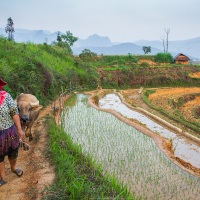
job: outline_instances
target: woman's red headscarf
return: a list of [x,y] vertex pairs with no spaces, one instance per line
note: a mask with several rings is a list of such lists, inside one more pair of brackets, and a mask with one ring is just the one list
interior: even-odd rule
[[0,80],[0,106],[2,104],[5,98],[7,93],[4,91],[2,91],[2,87],[6,85],[7,83],[1,79]]
[[7,83],[0,78],[0,89],[1,91],[2,87],[6,85]]

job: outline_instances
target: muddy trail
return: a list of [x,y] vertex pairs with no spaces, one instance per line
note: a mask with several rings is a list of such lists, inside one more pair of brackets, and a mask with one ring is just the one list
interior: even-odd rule
[[17,163],[17,167],[21,168],[24,173],[22,177],[18,177],[14,174],[11,171],[8,159],[5,159],[6,177],[7,184],[3,185],[0,189],[0,200],[16,200],[41,199],[44,190],[46,186],[48,186],[53,182],[55,175],[53,167],[50,163],[48,152],[48,143],[47,145],[48,137],[46,123],[46,116],[53,116],[57,124],[59,120],[59,109],[56,113],[56,115],[53,115],[52,110],[52,105],[59,105],[59,99],[51,105],[49,105],[41,111],[37,121],[34,124],[32,131],[34,137],[33,141],[27,143],[31,146],[29,151],[24,151],[21,147],[19,150],[19,154]]

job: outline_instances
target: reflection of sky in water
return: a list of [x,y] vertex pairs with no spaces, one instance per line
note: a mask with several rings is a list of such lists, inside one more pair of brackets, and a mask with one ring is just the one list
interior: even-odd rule
[[194,166],[198,168],[200,168],[200,150],[198,146],[189,144],[183,139],[178,138],[178,136],[174,133],[164,128],[155,122],[151,120],[147,117],[141,114],[130,109],[125,105],[121,102],[120,98],[115,94],[108,94],[103,98],[99,100],[99,107],[103,109],[111,109],[116,111],[120,113],[125,117],[134,119],[146,125],[146,127],[153,131],[154,132],[156,132],[163,137],[174,140],[173,141],[173,145],[175,156],[179,157],[187,162],[189,162]]
[[174,152],[175,156],[181,158],[186,161],[189,162],[192,160],[192,164],[197,167],[200,168],[200,149],[196,146],[191,144],[187,144],[184,140],[185,139],[179,139],[177,138],[173,140],[173,147],[175,150]]

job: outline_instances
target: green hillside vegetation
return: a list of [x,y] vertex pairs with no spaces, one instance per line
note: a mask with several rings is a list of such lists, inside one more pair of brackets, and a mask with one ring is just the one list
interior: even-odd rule
[[65,88],[64,89],[70,85],[74,87],[91,87],[91,89],[96,86],[97,74],[95,68],[86,63],[82,63],[74,59],[74,57],[67,53],[65,49],[57,46],[53,46],[42,44],[37,44],[39,45],[28,43],[29,44],[20,43],[16,43],[0,37],[0,61],[1,77],[9,83],[4,88],[14,97],[23,92],[26,93],[30,93],[36,95],[37,97],[43,105],[48,103],[48,100],[53,100],[61,92],[61,88]]
[[[100,84],[105,88],[125,88],[145,86],[145,87],[158,86],[174,86],[195,85],[199,85],[200,80],[190,78],[187,74],[200,70],[199,66],[187,66],[177,65],[169,63],[161,65],[163,56],[166,63],[166,57],[161,54],[154,56],[145,55],[141,56],[140,55],[136,56],[130,54],[122,56],[98,56],[94,53],[88,50],[83,52],[79,57],[72,56],[66,49],[55,45],[39,44],[38,45],[29,43],[28,44],[9,41],[4,38],[0,38],[0,63],[1,75],[8,83],[5,89],[14,97],[23,92],[35,94],[42,104],[46,105],[48,101],[56,98],[62,90],[70,87],[77,88],[92,89],[96,88],[99,83],[98,78],[101,80]],[[158,56],[160,60],[157,66],[151,66],[148,62],[143,62],[139,64],[139,60],[143,59],[155,62],[155,61]],[[99,78],[98,70],[103,70]],[[170,55],[166,56],[171,58]]]
[[144,55],[130,55],[112,56],[89,56],[85,59],[79,58],[82,62],[87,63],[97,68],[99,72],[99,76],[100,82],[103,88],[116,88],[120,89],[125,88],[137,88],[142,86],[147,87],[166,87],[189,86],[200,86],[200,79],[191,78],[188,74],[198,72],[200,71],[200,65],[192,65],[190,64],[186,65],[178,64],[174,64],[171,54],[158,53],[158,54],[154,56]]

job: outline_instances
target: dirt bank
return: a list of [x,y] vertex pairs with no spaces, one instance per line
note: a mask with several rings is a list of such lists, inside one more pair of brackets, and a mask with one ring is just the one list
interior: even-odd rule
[[[183,116],[186,120],[191,121],[198,123],[200,123],[200,119],[194,117],[193,112],[192,110],[196,108],[200,105],[200,88],[198,87],[178,87],[174,88],[165,88],[155,89],[155,93],[149,95],[149,100],[151,104],[157,107],[163,108],[165,110],[169,113],[173,115],[176,110],[179,114]],[[176,106],[176,108],[169,104],[169,101],[175,101],[173,102],[179,101],[177,100],[181,98],[183,99],[183,101],[182,105]]]

